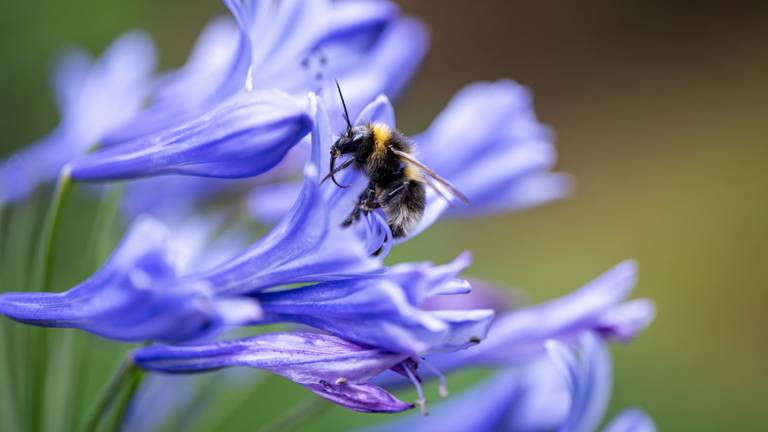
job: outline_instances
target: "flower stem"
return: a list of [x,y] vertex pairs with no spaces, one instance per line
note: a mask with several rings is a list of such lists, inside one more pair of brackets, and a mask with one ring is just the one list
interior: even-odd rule
[[60,223],[60,214],[67,195],[72,185],[70,173],[71,169],[68,165],[63,167],[60,172],[52,200],[46,214],[36,253],[35,265],[36,269],[36,274],[39,279],[36,285],[41,291],[51,291],[53,259],[53,254],[54,250],[53,245]]
[[[3,356],[4,363],[2,368],[5,373],[3,377],[5,395],[3,417],[7,422],[3,424],[12,430],[22,430],[20,417],[22,406],[21,407],[17,370],[17,356],[15,352],[15,330],[10,321],[2,319],[0,325],[2,330]],[[6,235],[12,228],[13,217],[12,209],[0,206],[0,291],[12,283],[8,276],[10,268],[8,257],[15,252],[11,243]],[[8,228],[6,230],[6,220]]]
[[144,371],[134,366],[129,372],[130,377],[128,379],[128,388],[118,402],[113,419],[112,427],[109,429],[115,432],[119,432],[124,424],[128,410],[131,405],[140,386],[146,374]]
[[[70,168],[67,164],[60,172],[53,197],[46,214],[36,251],[33,274],[36,279],[33,285],[39,291],[51,291],[54,244],[60,220],[61,209],[72,184],[70,173]],[[32,411],[30,419],[32,423],[31,430],[39,430],[45,403],[45,389],[47,376],[48,346],[48,333],[44,328],[31,333],[33,351],[34,371],[30,384],[31,402]]]
[[[119,210],[123,188],[119,185],[111,185],[99,201],[93,221],[92,228],[84,255],[87,259],[86,265],[88,274],[96,271],[107,257],[108,249],[112,247],[112,231],[119,216]],[[84,390],[69,398],[60,398],[63,412],[71,412],[68,430],[78,430],[83,424],[78,414],[84,411],[88,402],[87,397],[87,390],[93,378],[89,372],[93,362],[93,342],[83,334],[77,334],[73,339],[74,344],[73,351],[74,359],[70,362],[71,367],[61,373],[67,377],[66,383],[78,383],[78,386]]]
[[119,394],[121,389],[126,385],[132,385],[134,375],[138,369],[129,356],[120,365],[98,396],[95,404],[88,413],[84,425],[83,431],[88,432],[95,432],[101,422],[105,417],[112,404]]

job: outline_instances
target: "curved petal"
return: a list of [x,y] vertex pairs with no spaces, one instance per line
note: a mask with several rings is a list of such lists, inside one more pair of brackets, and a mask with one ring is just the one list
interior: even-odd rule
[[563,421],[568,412],[570,395],[564,387],[562,378],[547,359],[543,358],[521,368],[504,368],[459,394],[452,396],[430,409],[429,416],[419,416],[412,414],[376,427],[363,429],[367,432],[405,431],[415,430],[422,431],[457,432],[536,431],[555,430]]
[[120,37],[108,47],[98,60],[92,61],[82,50],[70,49],[58,61],[53,78],[53,85],[62,118],[56,129],[47,136],[30,145],[4,163],[0,161],[0,205],[23,199],[35,190],[38,185],[55,180],[63,166],[84,153],[102,139],[108,131],[123,124],[136,114],[148,95],[150,88],[150,79],[155,63],[155,51],[151,39],[143,32],[130,32]]
[[470,201],[469,205],[451,208],[436,194],[429,192],[425,216],[410,237],[420,233],[447,211],[454,216],[472,216],[520,209],[565,196],[570,189],[570,179],[566,176],[549,174],[556,157],[550,130],[538,122],[533,111],[531,96],[527,89],[511,81],[502,80],[495,83],[474,83],[459,91],[426,131],[413,137],[419,148],[421,161],[453,183]]
[[334,336],[298,332],[266,334],[246,339],[199,345],[175,346],[155,346],[138,350],[134,356],[135,362],[143,368],[154,371],[172,373],[192,373],[237,366],[258,368],[284,377],[306,387],[320,396],[349,409],[362,412],[397,412],[409,409],[413,406],[400,401],[380,387],[369,383],[370,379],[404,360],[406,356],[356,345]]
[[125,341],[159,340],[172,341],[186,340],[202,336],[214,330],[220,325],[244,320],[249,321],[259,316],[258,303],[249,299],[213,299],[202,286],[178,286],[174,284],[177,266],[169,241],[169,233],[165,227],[150,219],[140,219],[133,226],[110,260],[93,276],[70,290],[62,293],[8,293],[0,296],[0,313],[22,322],[39,326],[79,328],[104,337]]
[[552,341],[549,346],[551,358],[558,363],[562,364],[567,371],[566,376],[571,388],[571,405],[568,416],[559,430],[566,432],[590,432],[596,430],[598,425],[602,422],[610,397],[612,382],[612,366],[609,352],[603,341],[594,334],[587,332],[580,339],[580,356],[577,360],[575,353],[568,348],[557,342]]
[[[398,96],[417,71],[429,47],[429,33],[425,25],[419,20],[409,17],[403,17],[389,25],[363,61],[356,61],[354,67],[346,67],[338,71],[329,71],[327,75],[337,77],[342,86],[348,107],[351,112],[356,112],[361,109],[378,95],[383,94],[393,99]],[[343,123],[337,115],[343,111],[334,85],[324,86],[323,95],[328,101],[334,101],[329,107],[336,127],[342,127]]]
[[343,228],[331,216],[336,207],[324,197],[317,167],[321,148],[330,148],[326,114],[321,104],[313,94],[310,98],[310,111],[316,120],[312,135],[312,157],[305,169],[305,179],[300,196],[284,219],[265,236],[240,255],[210,271],[190,278],[191,280],[206,282],[220,295],[245,294],[253,293],[272,287],[296,283],[330,280],[377,270],[381,265],[379,260],[371,258],[353,231]]
[[388,350],[419,355],[429,352],[455,351],[477,344],[485,337],[493,317],[493,310],[443,311],[422,311],[419,306],[430,293],[441,292],[440,287],[450,283],[462,268],[464,258],[460,257],[459,262],[444,266],[418,265],[400,266],[380,275],[361,276],[353,279],[328,282],[282,291],[261,294],[257,297],[265,313],[264,319],[267,323],[285,321],[303,324],[318,328],[355,342]]
[[254,176],[271,169],[283,158],[287,151],[309,132],[312,123],[311,119],[293,98],[279,91],[240,94],[224,102],[208,113],[182,126],[128,143],[114,146],[82,157],[72,164],[72,178],[79,181],[100,181],[144,177],[165,174],[177,174],[224,178],[238,178]]
[[238,44],[240,33],[232,18],[217,18],[210,22],[203,30],[198,38],[186,63],[179,69],[165,74],[156,81],[150,107],[137,115],[124,125],[110,131],[102,140],[102,144],[106,146],[128,141],[175,126],[194,116],[235,93],[234,89],[221,89],[216,83],[229,82],[233,85],[239,82],[238,90],[243,88],[249,60],[243,62],[245,66],[238,66],[237,58],[242,50]]
[[430,409],[429,416],[411,415],[373,427],[363,429],[364,432],[425,431],[456,432],[470,431],[475,432],[485,432],[502,431],[511,406],[518,397],[520,392],[520,372],[513,370],[506,370],[495,374],[491,377],[463,392],[439,403]]
[[518,364],[543,353],[545,340],[552,339],[570,342],[584,330],[590,330],[608,337],[618,337],[622,340],[634,335],[650,322],[652,312],[645,301],[622,303],[631,292],[636,280],[636,267],[634,262],[626,261],[574,292],[546,303],[519,309],[501,315],[495,320],[486,340],[475,348],[455,353],[449,356],[436,356],[431,359],[440,369],[446,371],[473,365]]

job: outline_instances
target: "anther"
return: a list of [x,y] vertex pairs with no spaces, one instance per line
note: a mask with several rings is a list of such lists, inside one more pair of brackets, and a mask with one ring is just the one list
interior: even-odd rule
[[433,366],[428,362],[422,358],[421,362],[428,370],[438,378],[439,382],[438,393],[441,398],[446,398],[448,395],[447,379],[445,375]]
[[344,377],[340,377],[336,379],[335,383],[338,385],[342,385],[347,383],[349,381]]
[[481,338],[476,336],[471,336],[469,340],[470,343],[477,344],[481,342]]

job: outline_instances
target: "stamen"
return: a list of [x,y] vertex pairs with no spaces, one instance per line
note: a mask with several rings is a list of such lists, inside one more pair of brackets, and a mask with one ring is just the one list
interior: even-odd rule
[[335,383],[338,385],[342,385],[347,383],[348,382],[346,378],[344,377],[340,377],[336,379]]
[[418,397],[418,399],[415,403],[420,407],[421,414],[424,416],[428,415],[427,405],[427,401],[424,395],[422,386],[420,382],[413,373],[409,364],[405,362],[401,363],[410,381],[412,382],[416,389]]
[[448,395],[447,379],[445,375],[432,365],[424,359],[421,359],[421,363],[433,374],[437,377],[439,381],[439,385],[438,392],[440,397],[443,398],[447,397]]

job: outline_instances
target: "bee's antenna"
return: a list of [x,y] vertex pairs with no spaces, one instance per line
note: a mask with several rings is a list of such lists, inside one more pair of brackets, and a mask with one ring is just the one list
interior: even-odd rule
[[344,111],[344,117],[346,121],[348,128],[348,130],[352,129],[352,127],[349,115],[345,101],[338,80],[335,80],[335,81],[337,88],[341,101]]

